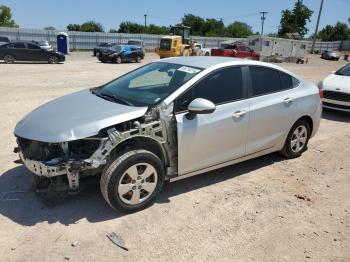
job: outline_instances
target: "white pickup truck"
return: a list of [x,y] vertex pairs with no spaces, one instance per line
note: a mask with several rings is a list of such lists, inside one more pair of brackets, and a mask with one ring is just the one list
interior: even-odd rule
[[210,56],[211,54],[211,48],[204,48],[202,44],[200,43],[195,43],[195,48],[199,48],[198,49],[202,50],[202,55],[206,56]]

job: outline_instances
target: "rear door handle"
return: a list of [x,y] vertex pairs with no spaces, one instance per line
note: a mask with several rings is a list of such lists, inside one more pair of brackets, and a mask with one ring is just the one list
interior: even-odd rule
[[285,104],[289,104],[294,101],[293,100],[292,98],[285,98],[284,101]]
[[245,115],[246,113],[246,111],[242,110],[244,111],[237,111],[233,114],[233,118],[239,118]]

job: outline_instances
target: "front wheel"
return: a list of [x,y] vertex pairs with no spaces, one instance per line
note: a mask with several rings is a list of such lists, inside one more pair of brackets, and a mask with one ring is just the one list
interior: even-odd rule
[[142,56],[137,56],[136,61],[137,63],[141,63],[142,58],[140,57]]
[[115,59],[115,61],[117,64],[121,64],[122,62],[122,58],[119,56],[118,55]]
[[55,56],[50,56],[48,59],[48,63],[51,64],[57,64],[58,62],[58,58]]
[[134,150],[125,153],[115,159],[111,159],[110,164],[108,164],[102,174],[100,182],[100,186],[103,197],[112,208],[125,212],[132,212],[140,210],[152,204],[158,194],[161,190],[164,182],[164,169],[161,161],[157,156],[150,152],[145,150]]
[[283,150],[281,151],[282,155],[286,157],[287,158],[294,158],[299,157],[305,150],[306,152],[308,142],[311,134],[310,133],[310,126],[308,122],[304,119],[299,119],[293,126],[287,136]]

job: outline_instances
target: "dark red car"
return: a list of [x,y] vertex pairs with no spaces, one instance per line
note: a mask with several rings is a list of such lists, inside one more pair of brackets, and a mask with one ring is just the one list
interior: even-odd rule
[[244,58],[248,58],[256,60],[259,60],[259,54],[258,54],[247,46],[240,44],[233,44],[231,45],[226,45],[225,47],[218,49],[211,49],[211,55],[214,56],[224,56],[231,57]]

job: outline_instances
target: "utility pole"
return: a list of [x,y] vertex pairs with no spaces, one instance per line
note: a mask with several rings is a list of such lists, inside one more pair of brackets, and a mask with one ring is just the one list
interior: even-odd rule
[[262,12],[259,12],[262,14],[261,19],[262,24],[261,25],[261,38],[263,36],[264,26],[264,22],[266,19],[265,14],[269,13],[265,11]]
[[146,29],[147,26],[147,14],[144,14],[144,25]]
[[319,10],[316,26],[315,32],[313,38],[312,46],[311,49],[311,53],[315,52],[314,51],[315,44],[317,36],[318,30],[320,19],[321,14],[323,6],[323,4],[324,0],[321,0],[320,8]]

